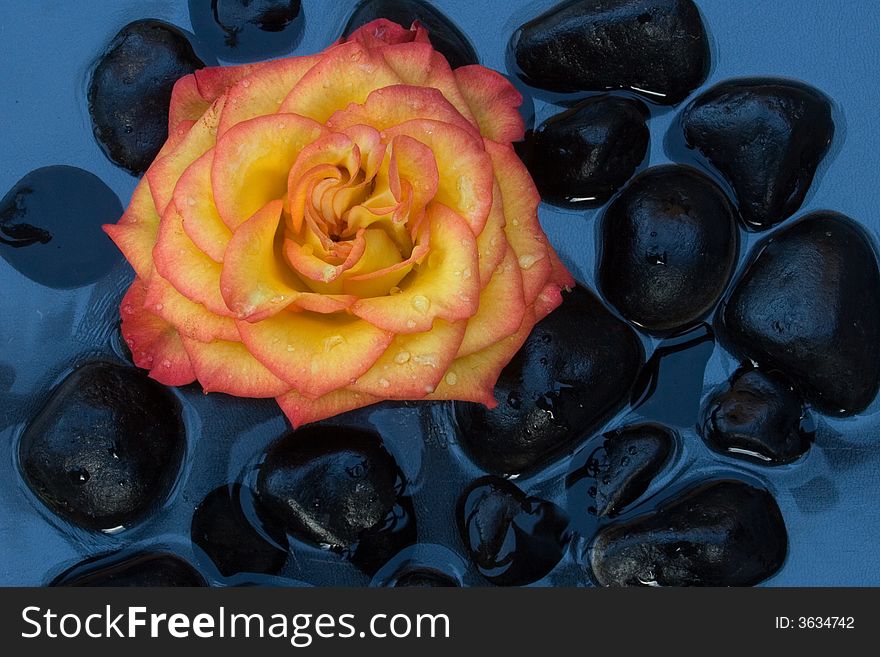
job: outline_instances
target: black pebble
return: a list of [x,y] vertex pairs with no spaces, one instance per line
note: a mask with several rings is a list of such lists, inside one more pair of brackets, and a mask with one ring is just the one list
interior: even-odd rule
[[202,587],[207,586],[204,578],[186,561],[175,555],[162,552],[141,552],[121,558],[116,554],[88,559],[63,572],[51,582],[49,586],[62,587]]
[[472,403],[455,403],[455,410],[459,428],[458,440],[465,452],[484,470],[498,474],[519,474],[543,465],[569,451],[624,405],[644,359],[644,351],[638,337],[630,327],[610,313],[594,295],[583,287],[564,294],[562,305],[536,326],[523,346],[501,373],[495,393],[500,402],[494,410]]
[[649,141],[649,133],[646,123],[648,112],[644,104],[636,100],[610,96],[597,96],[585,100],[544,122],[536,131],[528,134],[520,152],[537,186],[543,200],[557,205],[593,207],[604,204],[633,174],[645,157]]
[[578,479],[585,477],[590,484],[588,506],[589,512],[600,517],[613,517],[639,498],[647,489],[653,479],[662,469],[671,455],[675,438],[672,430],[659,424],[637,424],[620,428],[604,434],[604,443],[592,453],[581,472],[576,472],[571,475]]
[[656,103],[673,104],[680,102],[707,77],[710,64],[709,43],[699,11],[691,0],[575,0],[559,4],[521,27],[514,37],[513,52],[518,68],[531,85],[551,91],[563,92],[629,89]]
[[880,274],[870,238],[854,221],[838,213],[822,211],[812,213],[783,228],[755,246],[748,265],[720,313],[722,338],[740,358],[750,360],[764,367],[779,369],[791,378],[808,400],[823,412],[836,415],[851,415],[865,409],[875,397],[880,383]]
[[429,568],[422,567],[418,568],[409,569],[401,573],[394,578],[393,586],[400,588],[410,587],[415,588],[452,587],[459,587],[460,585],[455,579],[448,575],[439,571]]
[[223,60],[240,62],[260,60],[290,52],[297,44],[302,33],[301,0],[189,0],[189,14],[194,33]]
[[819,91],[802,83],[780,79],[756,78],[726,81],[701,94],[685,110],[682,120],[686,141],[689,147],[698,149],[727,180],[736,194],[742,219],[753,229],[765,229],[788,218],[801,206],[819,164],[827,152],[835,131],[830,100]]
[[35,282],[54,288],[68,289],[94,282],[111,269],[122,257],[100,228],[103,223],[116,223],[123,211],[119,199],[105,183],[91,173],[75,167],[58,165],[36,169],[19,180],[0,202],[0,255],[16,269]]
[[606,209],[601,221],[601,246],[598,270],[599,286],[606,299],[626,318],[650,332],[665,333],[682,329],[695,323],[713,309],[734,271],[738,253],[738,232],[735,211],[720,187],[695,169],[679,165],[665,165],[648,169],[634,178]]
[[813,435],[804,428],[805,408],[799,395],[783,376],[775,372],[765,372],[749,367],[735,373],[726,387],[715,394],[708,400],[701,425],[703,436],[711,446],[720,451],[752,459],[770,465],[789,463],[804,454],[810,447]]
[[531,583],[547,575],[561,559],[568,539],[567,520],[561,510],[552,503],[533,497],[527,497],[517,486],[499,477],[486,477],[475,482],[463,493],[459,503],[458,514],[461,536],[473,561],[482,575],[492,583],[502,586],[517,586]]
[[110,160],[138,176],[147,169],[168,137],[168,112],[172,89],[178,79],[203,67],[204,63],[197,57],[184,33],[172,25],[156,20],[147,19],[131,23],[122,28],[96,64],[88,89],[89,108],[95,137]]
[[426,28],[432,45],[444,55],[452,68],[479,63],[478,55],[469,40],[453,22],[436,8],[421,0],[363,0],[355,9],[345,26],[343,35],[348,36],[358,28],[379,18],[385,18],[408,28],[417,20]]
[[[284,531],[273,523],[264,521],[255,508],[253,519],[246,514],[242,506],[243,496],[250,496],[250,491],[242,488],[240,484],[220,486],[209,493],[195,510],[191,526],[192,542],[202,549],[213,562],[223,576],[228,577],[241,573],[253,573],[276,574],[283,568],[288,556],[288,542]],[[259,524],[264,533],[259,532],[255,525]]]
[[67,520],[87,528],[101,530],[131,526],[167,497],[178,474],[186,445],[179,403],[169,391],[136,369],[105,363],[89,363],[72,372],[54,391],[46,404],[25,430],[19,446],[19,458],[25,480],[36,495],[54,512]]
[[594,577],[602,586],[750,586],[758,583],[774,574],[781,567],[787,552],[787,531],[777,503],[768,492],[739,481],[721,480],[697,485],[664,504],[654,513],[607,526],[598,533],[590,551],[590,564]]
[[385,448],[378,434],[363,429],[318,425],[305,427],[283,437],[271,447],[260,469],[257,486],[258,495],[268,513],[278,520],[291,535],[314,545],[327,547],[350,557],[365,572],[374,572],[399,550],[415,540],[415,524],[410,499],[403,497],[404,478],[395,461]]

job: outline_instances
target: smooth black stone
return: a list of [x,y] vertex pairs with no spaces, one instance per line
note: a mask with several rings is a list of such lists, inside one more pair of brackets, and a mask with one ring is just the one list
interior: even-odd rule
[[290,534],[303,541],[342,553],[368,573],[379,569],[390,557],[415,539],[415,523],[409,499],[402,496],[404,485],[403,475],[393,458],[384,447],[378,434],[360,429],[321,425],[304,427],[283,437],[271,447],[260,469],[257,485],[258,494],[268,513],[273,515]]
[[455,403],[458,426],[458,441],[470,458],[486,471],[498,474],[516,474],[530,471],[572,450],[628,401],[631,388],[644,361],[644,350],[638,337],[630,327],[610,313],[594,295],[583,287],[576,287],[572,292],[563,294],[563,304],[536,326],[523,346],[501,373],[494,393],[501,403],[491,411],[481,404]]
[[629,89],[656,103],[675,104],[682,100],[707,78],[710,64],[709,41],[699,12],[691,0],[573,0],[558,5],[522,26],[514,37],[513,52],[517,65],[528,84],[555,92],[596,91],[612,89]]
[[593,207],[604,204],[633,174],[645,157],[649,141],[649,133],[646,123],[648,112],[644,104],[636,100],[610,96],[596,96],[585,100],[546,121],[535,131],[528,134],[521,150],[523,160],[529,169],[543,200],[557,205]]
[[202,575],[183,559],[173,554],[158,552],[143,552],[121,558],[116,554],[88,559],[74,566],[61,574],[51,582],[49,586],[62,587],[203,587],[208,585]]
[[817,90],[804,84],[783,79],[753,78],[726,81],[713,87],[696,98],[683,113],[682,122],[687,145],[700,151],[727,180],[735,192],[741,217],[752,229],[765,229],[791,216],[802,204],[819,164],[829,149],[835,131],[830,100]]
[[186,446],[180,407],[174,395],[138,370],[113,364],[96,362],[83,365],[68,376],[54,391],[46,404],[24,431],[19,447],[19,459],[26,483],[46,506],[64,519],[90,529],[102,530],[134,525],[167,497],[177,477]]
[[657,346],[639,375],[634,389],[632,408],[644,417],[682,427],[693,427],[698,420],[706,366],[714,351],[715,345],[714,332],[708,324],[700,323],[696,327],[663,340]]
[[302,31],[301,0],[188,0],[190,21],[197,36],[220,57],[229,61],[255,61],[290,52],[298,42]]
[[748,586],[756,584],[776,573],[786,557],[788,540],[784,522],[776,501],[768,492],[739,481],[721,480],[697,485],[662,505],[656,512],[605,527],[597,534],[590,552],[590,564],[594,577],[602,586]]
[[638,499],[647,489],[654,477],[662,470],[672,452],[675,436],[672,430],[662,425],[646,423],[626,426],[604,434],[604,443],[592,453],[582,471],[573,473],[574,478],[587,477],[592,484],[588,492],[590,498],[588,512],[601,517],[613,517]]
[[69,289],[93,282],[109,271],[122,257],[100,228],[103,223],[116,223],[123,211],[119,199],[105,183],[91,173],[75,167],[58,165],[40,168],[29,173],[16,183],[0,202],[0,255],[16,269],[33,281],[54,288]]
[[534,582],[548,574],[562,558],[568,538],[567,521],[562,511],[552,503],[525,495],[517,486],[499,477],[486,477],[476,481],[463,493],[458,506],[459,531],[472,560],[482,575],[494,584],[502,586],[518,586]]
[[397,576],[394,581],[393,586],[398,588],[409,587],[422,588],[445,587],[459,587],[460,585],[455,579],[448,575],[439,571],[428,568],[409,569]]
[[870,238],[854,221],[838,213],[821,211],[812,213],[783,228],[755,246],[749,264],[719,313],[721,336],[736,355],[766,368],[780,370],[790,377],[807,399],[822,412],[837,415],[852,415],[865,409],[875,397],[880,383],[880,274]]
[[681,330],[695,323],[711,311],[722,294],[735,269],[738,252],[738,232],[735,210],[719,186],[695,169],[679,165],[664,165],[650,168],[634,178],[606,209],[601,221],[601,245],[598,269],[598,284],[605,297],[624,317],[650,332],[665,333]]
[[[284,531],[273,523],[264,521],[257,510],[254,518],[248,517],[242,506],[242,495],[250,495],[250,491],[244,490],[240,484],[220,486],[208,494],[196,509],[191,524],[192,542],[205,552],[223,576],[228,577],[241,573],[278,574],[283,567],[288,557],[288,542]],[[264,533],[255,528],[255,523],[259,523]]]
[[776,372],[765,372],[749,367],[735,373],[725,388],[717,392],[708,400],[701,425],[702,437],[716,450],[771,465],[788,463],[800,457],[809,449],[813,436],[803,427],[806,414],[801,396],[782,375]]
[[421,0],[365,0],[358,4],[345,26],[343,35],[348,36],[358,28],[379,18],[384,18],[409,28],[414,21],[418,21],[427,29],[430,40],[435,49],[444,55],[452,68],[479,63],[478,55],[469,40],[453,22],[436,8]]
[[156,20],[147,19],[133,22],[122,28],[96,64],[88,89],[88,103],[95,137],[110,160],[138,176],[147,169],[168,137],[168,112],[172,89],[178,79],[203,67],[204,63],[197,57],[184,33],[172,25]]

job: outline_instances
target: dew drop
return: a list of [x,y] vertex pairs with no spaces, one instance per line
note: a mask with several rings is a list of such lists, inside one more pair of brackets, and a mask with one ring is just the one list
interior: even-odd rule
[[527,270],[537,262],[542,257],[529,254],[520,256],[518,262],[521,269]]
[[394,359],[396,363],[401,364],[405,364],[410,360],[411,356],[410,352],[406,351],[401,351],[396,354]]
[[382,388],[388,388],[390,387],[390,383],[387,379],[383,378],[379,378],[379,383]]
[[345,338],[341,335],[334,335],[328,337],[324,339],[323,344],[324,351],[328,352],[337,346],[345,342]]
[[426,297],[422,295],[415,295],[412,299],[411,303],[414,308],[419,312],[424,314],[429,310],[430,306],[430,300]]
[[446,383],[451,386],[455,385],[457,383],[458,379],[457,375],[451,371],[446,374],[444,379]]

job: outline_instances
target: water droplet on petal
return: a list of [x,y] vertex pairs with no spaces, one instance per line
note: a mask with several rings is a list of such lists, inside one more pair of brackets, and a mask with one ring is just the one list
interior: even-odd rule
[[429,310],[430,306],[430,300],[426,297],[422,295],[415,295],[412,299],[411,303],[414,308],[419,312],[424,314]]
[[444,379],[446,383],[451,386],[456,384],[458,380],[457,376],[454,372],[450,371],[446,375]]
[[334,335],[328,337],[324,339],[323,344],[324,351],[328,352],[335,347],[345,342],[345,338],[341,335]]
[[401,351],[396,354],[394,359],[396,363],[401,364],[405,364],[410,360],[411,356],[410,352],[406,351]]
[[389,388],[390,386],[390,381],[384,378],[380,378],[379,381],[380,386],[384,388]]
[[539,260],[541,259],[541,256],[531,255],[533,254],[527,254],[519,257],[519,265],[522,269],[527,270]]

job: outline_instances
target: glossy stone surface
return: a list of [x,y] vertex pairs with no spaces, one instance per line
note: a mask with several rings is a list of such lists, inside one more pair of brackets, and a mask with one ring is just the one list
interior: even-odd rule
[[408,588],[412,587],[421,588],[448,587],[459,587],[460,585],[455,579],[448,575],[439,571],[427,568],[417,568],[404,571],[395,578],[393,586],[399,588]]
[[562,92],[629,89],[656,103],[677,104],[706,79],[710,64],[709,41],[698,10],[691,0],[571,0],[559,4],[522,26],[514,36],[513,50],[516,63],[529,84],[547,90]]
[[528,472],[572,450],[598,426],[628,401],[630,390],[644,360],[644,351],[635,331],[610,313],[591,292],[580,286],[563,295],[563,304],[536,326],[521,349],[502,372],[495,389],[498,406],[491,410],[480,404],[455,403],[459,442],[470,458],[486,471],[501,474]]
[[301,16],[301,0],[189,0],[189,16],[195,32],[220,58],[235,62],[257,61],[291,52],[299,40],[303,20]]
[[136,523],[166,498],[177,477],[186,446],[179,404],[168,389],[148,378],[138,370],[113,364],[96,362],[83,365],[70,374],[52,393],[46,404],[25,429],[19,445],[19,459],[23,475],[29,487],[48,508],[66,520],[90,529],[100,530],[128,527]]
[[604,434],[604,444],[592,453],[582,471],[573,473],[574,478],[586,477],[591,483],[588,493],[591,499],[587,500],[589,512],[601,517],[613,517],[638,499],[648,488],[651,482],[668,461],[674,447],[675,435],[672,430],[662,425],[646,423],[626,426]]
[[85,170],[69,166],[49,166],[32,171],[16,183],[0,202],[0,255],[16,269],[31,280],[49,287],[67,289],[81,286],[93,282],[106,273],[122,258],[118,251],[100,229],[101,224],[117,222],[123,210],[119,199],[103,181]]
[[521,150],[521,155],[534,180],[543,200],[557,205],[594,207],[605,203],[633,174],[645,157],[649,141],[649,132],[646,124],[647,108],[640,101],[611,96],[595,96],[587,99],[547,120],[534,133],[529,133]]
[[161,552],[139,552],[121,558],[115,554],[88,559],[63,572],[51,582],[48,586],[69,587],[203,587],[207,585],[202,575],[183,559],[173,554]]
[[88,102],[95,138],[110,160],[137,176],[143,173],[158,153],[167,137],[168,109],[173,86],[177,79],[204,67],[182,30],[161,21],[148,19],[132,22],[121,29],[96,64],[88,87]]
[[343,32],[344,36],[348,36],[359,27],[379,18],[387,19],[409,28],[414,21],[419,21],[428,31],[432,45],[445,56],[452,68],[479,63],[479,59],[475,50],[466,36],[451,20],[435,7],[422,0],[363,0],[357,6],[347,22]]
[[795,213],[802,204],[819,164],[829,149],[835,130],[830,100],[819,91],[803,83],[777,78],[750,78],[724,81],[698,96],[684,111],[682,121],[687,145],[700,151],[727,180],[735,192],[742,218],[752,228],[761,230],[778,223]]
[[738,251],[738,232],[735,211],[719,186],[695,169],[679,165],[666,165],[651,168],[636,176],[609,205],[601,220],[601,248],[598,269],[598,283],[606,299],[627,319],[651,332],[664,333],[680,330],[698,321],[712,310],[734,272]]
[[402,497],[404,482],[397,464],[385,448],[378,434],[362,429],[331,426],[307,426],[283,437],[271,447],[260,469],[257,485],[258,495],[267,512],[281,523],[287,532],[301,540],[346,554],[366,571],[376,570],[404,545],[414,540],[414,522],[409,500]]
[[808,400],[823,412],[836,415],[850,415],[864,410],[875,397],[880,381],[880,276],[872,244],[862,228],[844,215],[821,211],[812,213],[778,231],[754,247],[749,263],[720,312],[720,334],[737,355],[765,367],[779,369],[791,378]]
[[280,572],[288,557],[288,542],[284,531],[273,523],[263,521],[254,509],[252,518],[245,513],[242,503],[245,499],[250,500],[251,492],[243,489],[239,483],[220,487],[210,492],[195,510],[191,526],[192,542],[204,551],[222,575],[228,577],[241,573],[255,573],[276,574]]
[[603,586],[750,586],[758,583],[774,574],[781,566],[787,552],[787,534],[784,522],[776,502],[768,492],[739,481],[719,480],[696,485],[660,506],[656,512],[605,527],[597,534],[590,551],[590,567],[597,582]]
[[798,458],[808,450],[812,441],[812,434],[803,427],[806,413],[800,394],[777,372],[764,372],[748,367],[734,374],[728,385],[711,396],[704,410],[701,432],[705,440],[716,450],[747,458],[769,465],[788,463]]
[[487,477],[476,481],[462,493],[458,508],[459,530],[471,557],[481,574],[492,583],[502,586],[517,586],[531,583],[547,575],[561,559],[567,540],[567,522],[561,510],[552,503],[525,495],[517,486],[499,477]]

